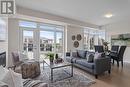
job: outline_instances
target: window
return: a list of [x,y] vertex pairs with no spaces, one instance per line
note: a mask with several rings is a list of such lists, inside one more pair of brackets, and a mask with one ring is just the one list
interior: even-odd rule
[[27,55],[28,58],[31,59],[36,58],[40,58],[40,61],[43,61],[42,58],[45,58],[47,53],[50,52],[55,53],[53,54],[58,54],[59,58],[60,57],[64,56],[63,50],[64,51],[63,43],[64,39],[63,37],[64,31],[64,27],[62,26],[50,24],[42,23],[33,22],[25,21],[19,21],[19,26],[21,30],[22,35],[21,33],[20,35],[22,36],[20,36],[22,41],[20,41],[20,45],[21,51],[22,52]]
[[102,45],[102,43],[105,39],[105,31],[103,30],[93,29],[85,28],[84,31],[84,49],[89,50],[94,50],[94,45]]
[[20,27],[33,28],[37,28],[37,23],[33,22],[25,21],[20,21],[19,24]]

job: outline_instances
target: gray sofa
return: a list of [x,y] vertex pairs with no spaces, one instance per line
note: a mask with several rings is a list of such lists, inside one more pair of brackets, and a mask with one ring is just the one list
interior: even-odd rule
[[89,62],[87,59],[87,56],[91,54],[95,55],[94,54],[96,53],[87,51],[81,50],[76,51],[78,52],[72,52],[72,56],[71,57],[69,53],[66,54],[66,59],[69,63],[70,62],[74,64],[74,66],[76,66],[89,72],[95,75],[95,78],[98,78],[98,75],[104,73],[102,72],[108,71],[109,75],[111,71],[111,65],[110,58],[109,57],[105,57],[105,56],[101,58],[95,59],[93,59],[93,62]]

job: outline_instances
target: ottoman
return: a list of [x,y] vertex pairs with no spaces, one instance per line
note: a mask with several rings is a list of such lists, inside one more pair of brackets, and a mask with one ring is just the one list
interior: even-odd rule
[[30,78],[34,78],[40,75],[41,71],[40,70],[40,63],[37,61],[26,61],[28,62],[24,62],[21,66],[21,71],[23,80],[24,79]]

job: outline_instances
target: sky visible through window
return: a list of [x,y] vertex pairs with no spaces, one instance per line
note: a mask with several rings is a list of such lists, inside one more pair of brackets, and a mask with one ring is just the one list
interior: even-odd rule
[[[40,29],[43,31],[40,31],[40,37],[43,38],[50,39],[54,40],[54,37],[55,27],[50,26],[52,27],[46,26],[40,26]],[[19,24],[20,27],[24,27],[29,28],[37,29],[37,24],[34,22],[20,21]],[[33,35],[33,31],[27,31],[27,30],[23,32],[23,35],[29,37],[33,37],[34,33]],[[59,40],[62,39],[62,31],[60,32],[56,32],[56,42],[59,43]],[[58,28],[57,28],[57,30],[63,30]]]

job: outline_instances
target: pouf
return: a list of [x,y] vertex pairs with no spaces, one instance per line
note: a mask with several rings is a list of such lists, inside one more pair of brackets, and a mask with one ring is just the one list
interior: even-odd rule
[[40,63],[37,61],[26,61],[28,62],[24,62],[21,66],[21,71],[23,80],[24,79],[30,78],[34,78],[40,75],[41,71],[40,70]]

